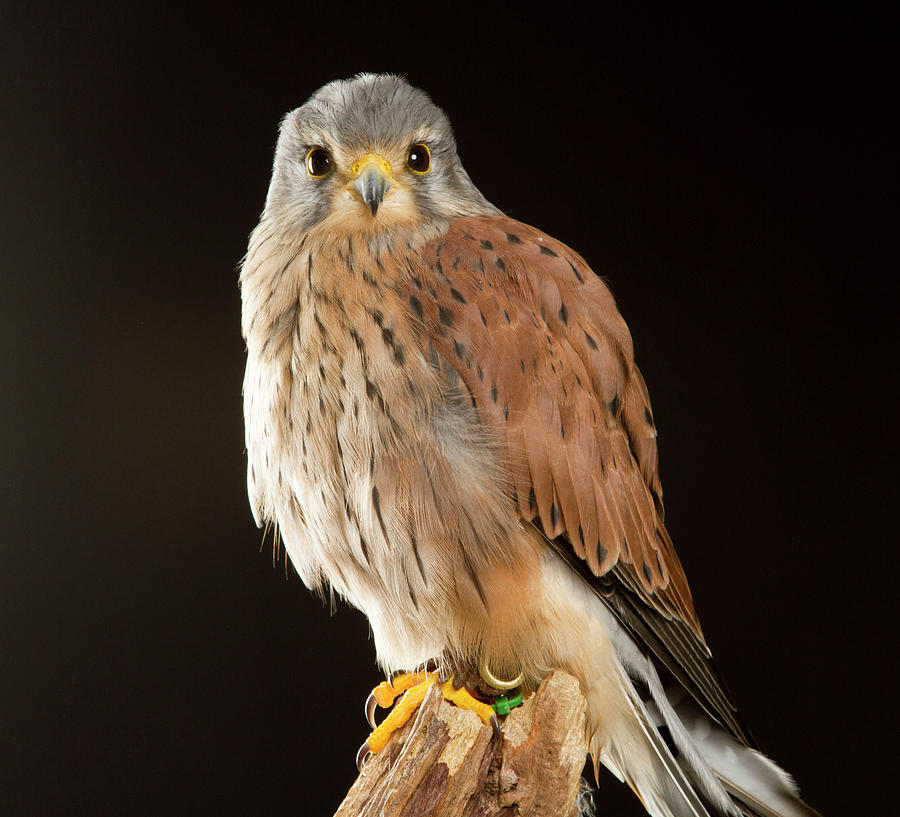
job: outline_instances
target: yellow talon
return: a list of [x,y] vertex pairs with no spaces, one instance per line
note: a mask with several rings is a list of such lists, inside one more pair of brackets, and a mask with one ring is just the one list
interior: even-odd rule
[[379,707],[386,708],[391,706],[397,696],[427,679],[434,673],[423,672],[401,673],[389,681],[382,682],[372,690],[370,697]]
[[[361,768],[368,750],[373,755],[384,748],[393,732],[402,727],[421,704],[431,685],[439,680],[434,672],[417,672],[398,675],[389,682],[382,682],[371,692],[367,708],[367,717],[374,728],[359,753],[358,764]],[[451,679],[440,686],[443,698],[460,708],[472,711],[487,725],[492,725],[497,729],[496,718],[492,707],[475,698],[464,688],[454,689]],[[374,708],[376,704],[381,707],[389,707],[402,692],[402,696],[382,723],[375,727]]]
[[438,677],[435,673],[426,671],[403,673],[393,677],[390,684],[394,691],[395,696],[417,685],[430,678],[435,679]]
[[[398,688],[398,678],[391,684],[383,683],[373,691],[377,698],[379,688],[385,699],[392,692],[391,701],[403,688],[407,688],[399,701],[383,722],[374,729],[367,740],[370,751],[374,754],[383,749],[392,733],[404,725],[421,703],[431,685],[437,681],[437,676],[433,673],[424,673],[425,680],[415,683],[416,673],[403,676]],[[387,686],[387,690],[381,688]]]
[[377,707],[387,708],[391,706],[398,695],[429,678],[430,673],[422,672],[397,674],[391,681],[382,682],[372,690],[367,700],[365,710],[367,719],[374,730],[376,726],[375,717],[375,711]]
[[454,690],[452,683],[452,679],[442,685],[441,689],[444,698],[460,708],[469,710],[475,712],[486,725],[491,725],[494,712],[491,706],[476,699],[463,687]]
[[389,682],[385,681],[379,684],[373,689],[371,695],[379,707],[386,708],[391,706],[395,698],[399,693]]

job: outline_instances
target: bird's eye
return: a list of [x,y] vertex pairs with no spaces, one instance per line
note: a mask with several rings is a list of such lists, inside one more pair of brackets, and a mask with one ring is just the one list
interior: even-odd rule
[[306,159],[306,165],[309,175],[314,178],[321,178],[327,175],[332,170],[333,164],[333,160],[329,152],[323,148],[319,147],[314,147],[309,150]]
[[411,171],[418,175],[423,175],[429,172],[430,168],[430,152],[428,147],[423,143],[416,143],[410,147],[407,157],[407,164]]

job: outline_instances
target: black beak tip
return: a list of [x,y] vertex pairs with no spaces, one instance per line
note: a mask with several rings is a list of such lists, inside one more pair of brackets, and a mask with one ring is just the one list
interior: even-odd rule
[[361,199],[369,209],[374,218],[379,208],[391,187],[391,181],[380,172],[372,168],[365,170],[356,187]]
[[365,185],[363,198],[364,202],[370,210],[373,217],[376,216],[378,210],[383,200],[385,192],[385,186],[381,180],[371,179],[369,183]]

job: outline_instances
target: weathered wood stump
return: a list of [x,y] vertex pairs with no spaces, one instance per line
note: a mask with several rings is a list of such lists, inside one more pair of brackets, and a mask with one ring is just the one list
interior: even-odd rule
[[556,817],[573,817],[577,812],[575,801],[586,754],[585,723],[586,704],[575,679],[559,670],[550,675],[533,695],[505,718],[500,739],[474,713],[458,709],[444,701],[437,685],[433,685],[415,716],[392,739],[384,750],[372,758],[355,782],[334,817]]

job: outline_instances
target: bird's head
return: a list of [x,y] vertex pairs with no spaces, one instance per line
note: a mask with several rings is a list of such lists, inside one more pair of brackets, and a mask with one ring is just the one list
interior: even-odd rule
[[458,216],[497,212],[474,186],[460,163],[450,123],[444,113],[421,91],[410,86],[404,79],[391,75],[361,74],[351,79],[329,82],[303,105],[285,116],[282,121],[265,212],[285,229],[301,235],[315,230],[327,235],[374,234],[406,225],[414,227]]

